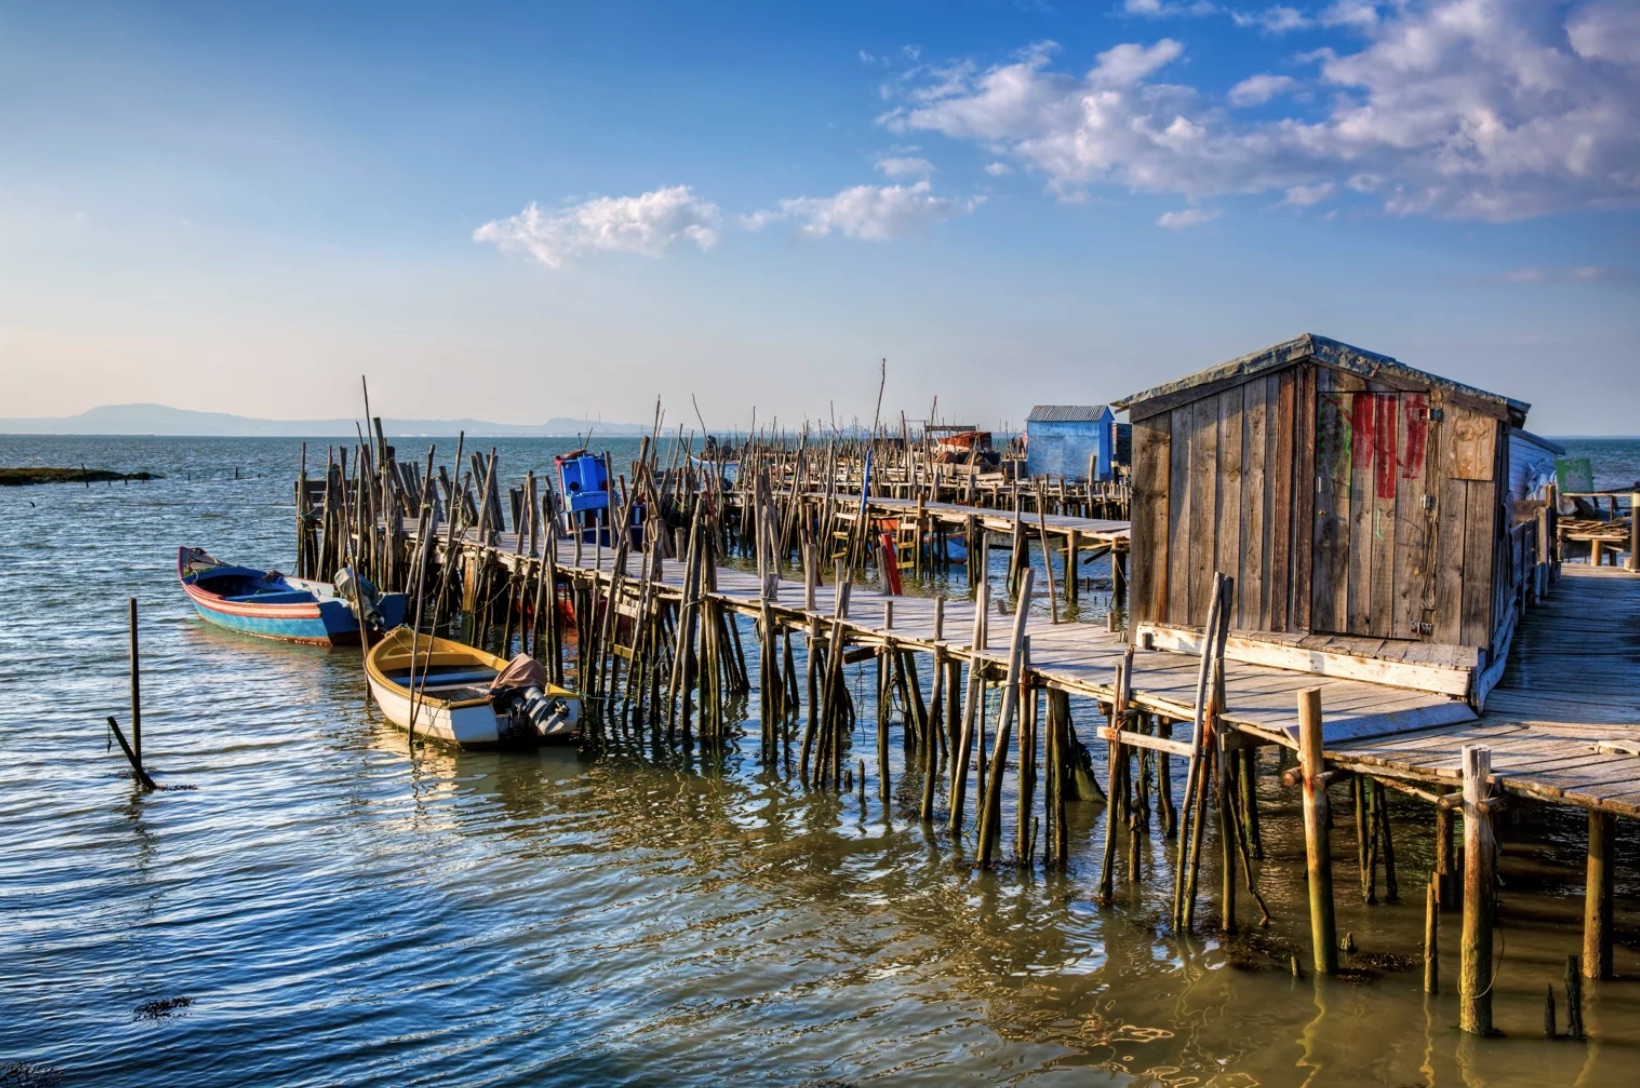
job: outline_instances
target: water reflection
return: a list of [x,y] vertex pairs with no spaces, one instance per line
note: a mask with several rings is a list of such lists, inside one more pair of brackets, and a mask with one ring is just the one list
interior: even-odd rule
[[[0,522],[11,607],[0,622],[0,872],[0,1059],[49,1062],[82,1084],[795,1084],[825,1080],[903,1084],[1609,1084],[1632,1080],[1640,1005],[1626,983],[1592,988],[1585,1012],[1595,1043],[1547,1043],[1535,1037],[1542,993],[1576,943],[1576,900],[1566,896],[1582,837],[1575,820],[1528,822],[1506,831],[1508,943],[1498,1000],[1505,1041],[1461,1040],[1452,995],[1422,999],[1415,971],[1355,984],[1240,968],[1214,938],[1177,939],[1159,928],[1172,892],[1172,853],[1155,840],[1143,843],[1144,886],[1118,886],[1119,907],[1094,906],[1103,806],[1073,805],[1068,872],[975,871],[971,844],[911,819],[921,780],[895,749],[895,807],[887,821],[873,781],[862,812],[855,796],[809,792],[757,761],[755,724],[741,742],[673,748],[647,734],[612,737],[584,752],[466,753],[409,741],[366,705],[358,650],[284,646],[240,637],[200,623],[172,584],[175,545],[195,541],[249,563],[287,564],[291,545],[288,480],[295,444],[185,441],[58,449],[53,456],[170,473],[143,488],[36,490],[37,513]],[[157,776],[198,789],[139,796],[104,749],[102,714],[124,712],[123,605],[131,592],[143,600],[147,750]],[[1293,797],[1271,785],[1263,796],[1272,940],[1305,942],[1301,848]],[[1340,821],[1339,922],[1371,950],[1416,951],[1422,904],[1364,908],[1349,895],[1348,821]],[[1418,810],[1397,809],[1397,853],[1408,888],[1430,855]],[[504,463],[545,469],[552,443],[504,445]],[[138,1005],[182,995],[194,1002],[173,1019],[136,1020]],[[853,677],[862,722],[875,722],[870,683]],[[226,464],[253,478],[188,481]],[[855,746],[871,762],[875,741],[862,729]]]

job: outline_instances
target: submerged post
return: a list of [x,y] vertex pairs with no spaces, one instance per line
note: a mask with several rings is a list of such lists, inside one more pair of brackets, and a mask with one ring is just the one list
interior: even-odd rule
[[1316,974],[1335,975],[1338,965],[1329,837],[1329,802],[1325,783],[1322,777],[1324,764],[1320,688],[1311,688],[1300,693],[1298,699],[1304,825],[1313,951]]
[[1612,859],[1613,818],[1605,813],[1589,812],[1582,967],[1585,977],[1596,980],[1610,979],[1613,972],[1613,948],[1612,929],[1614,882]]
[[1484,1036],[1492,1033],[1493,934],[1495,845],[1487,799],[1490,783],[1490,751],[1487,747],[1471,745],[1463,748],[1464,884],[1460,979],[1460,1027],[1467,1032]]
[[137,771],[142,774],[141,706],[140,689],[140,657],[138,627],[138,601],[133,597],[128,599],[130,696],[131,700],[131,744],[133,760]]

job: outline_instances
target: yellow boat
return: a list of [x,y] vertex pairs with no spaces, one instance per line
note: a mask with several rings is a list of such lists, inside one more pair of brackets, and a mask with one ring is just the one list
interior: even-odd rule
[[413,635],[409,627],[399,627],[386,636],[370,650],[365,666],[371,694],[386,717],[401,728],[468,747],[570,741],[579,735],[580,699],[575,694],[547,682],[545,667],[524,653],[510,661],[466,644],[427,635]]

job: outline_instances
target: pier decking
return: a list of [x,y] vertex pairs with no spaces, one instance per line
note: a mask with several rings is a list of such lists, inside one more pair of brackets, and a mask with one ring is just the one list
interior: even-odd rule
[[1503,679],[1488,698],[1486,712],[1476,720],[1410,734],[1364,738],[1328,747],[1327,757],[1339,765],[1434,786],[1459,784],[1464,745],[1490,746],[1494,781],[1505,791],[1550,802],[1632,817],[1640,815],[1640,576],[1611,567],[1566,565],[1551,595],[1524,616]]
[[[1297,693],[1313,687],[1322,689],[1325,738],[1329,743],[1475,720],[1475,713],[1460,699],[1386,685],[1241,662],[1226,658],[1223,722],[1259,741],[1297,747]],[[976,604],[966,597],[948,598],[941,607],[941,629],[936,631],[936,605],[934,597],[891,596],[869,586],[851,586],[844,631],[851,642],[931,651],[937,643],[951,658],[1001,660],[1001,654],[968,645]],[[1115,698],[1116,667],[1127,649],[1121,636],[1092,623],[1053,623],[1048,615],[1031,615],[1024,630],[1031,649],[1027,673],[1036,684],[1109,702]],[[1130,699],[1139,708],[1182,722],[1194,718],[1198,657],[1189,654],[1140,650],[1135,652]],[[836,586],[816,585],[812,607],[806,607],[804,583],[781,579],[769,605],[778,621],[799,629],[834,618]],[[721,565],[715,572],[715,589],[708,596],[739,615],[758,616],[762,609],[761,584],[756,571]],[[556,540],[555,559],[560,574],[608,583],[613,574],[606,553],[601,568],[587,547],[577,565],[573,541]],[[530,560],[513,533],[498,534],[489,549],[495,561],[508,569]],[[677,599],[683,593],[684,563],[662,559],[654,592]],[[1109,537],[1120,540],[1124,526],[1104,521]],[[629,569],[642,570],[645,559],[633,555]],[[1010,524],[1013,514],[987,513]],[[464,547],[474,548],[477,538],[469,534]],[[637,584],[629,573],[626,578],[634,594]],[[1003,624],[993,616],[992,631]]]

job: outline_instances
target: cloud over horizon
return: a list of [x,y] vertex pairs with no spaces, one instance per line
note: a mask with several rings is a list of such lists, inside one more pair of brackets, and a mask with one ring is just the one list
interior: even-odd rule
[[[1272,36],[1320,23],[1360,37],[1359,49],[1318,49],[1303,56],[1303,77],[1251,73],[1223,95],[1168,78],[1185,52],[1177,39],[1119,44],[1098,54],[1092,67],[1079,73],[1054,67],[1054,43],[1039,43],[990,68],[969,60],[915,69],[887,90],[895,105],[878,120],[894,133],[934,133],[976,145],[989,160],[1011,162],[1039,174],[1058,197],[1079,200],[1093,187],[1114,185],[1132,192],[1201,198],[1294,191],[1367,201],[1388,214],[1508,221],[1552,212],[1640,205],[1640,7],[1631,0],[1584,0],[1565,8],[1527,0],[1455,0],[1377,5],[1361,0],[1340,0],[1313,18],[1284,5],[1231,17]],[[1301,89],[1316,91],[1275,119],[1243,120],[1226,107],[1262,105]],[[1210,6],[1127,0],[1125,12],[1153,18],[1211,14]]]
[[634,253],[652,257],[665,255],[681,242],[690,242],[705,252],[719,243],[722,212],[715,204],[697,197],[689,186],[671,186],[633,197],[597,197],[555,213],[544,212],[533,201],[518,215],[485,223],[472,234],[473,241],[493,243],[504,252],[520,252],[556,270],[578,257],[599,252]]

